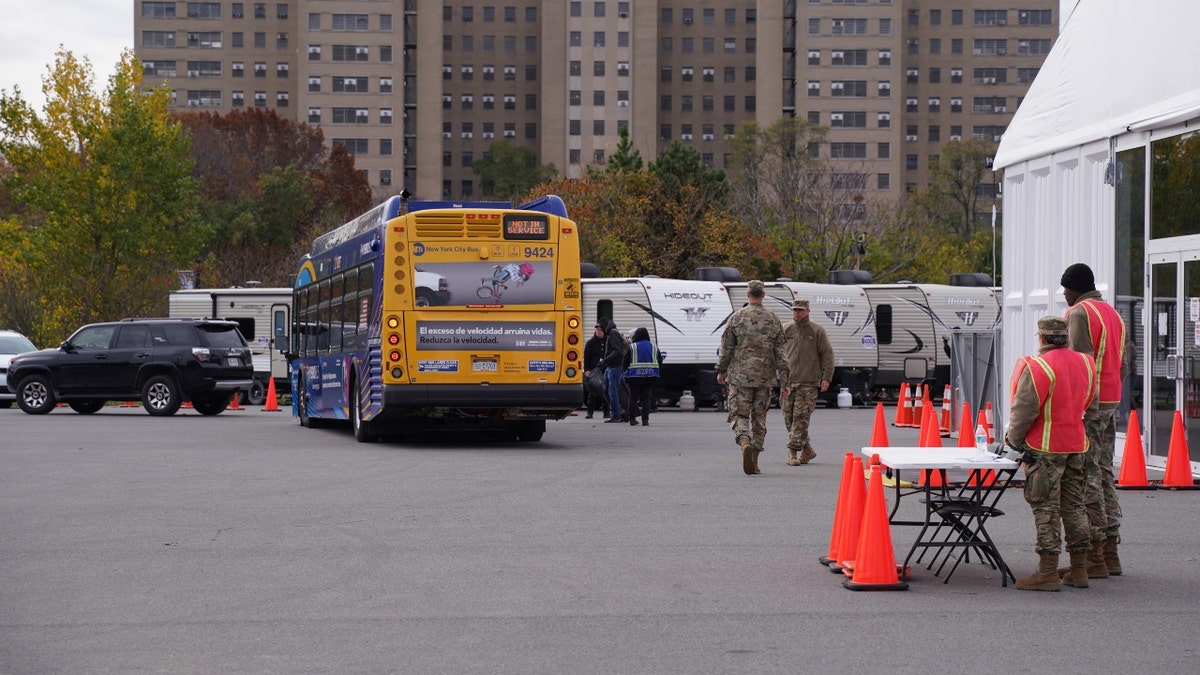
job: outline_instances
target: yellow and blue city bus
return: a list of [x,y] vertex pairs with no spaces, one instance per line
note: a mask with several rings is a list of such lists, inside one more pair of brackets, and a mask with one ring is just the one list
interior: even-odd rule
[[394,197],[352,221],[315,239],[295,278],[293,318],[288,350],[292,366],[293,413],[305,427],[322,426],[334,420],[348,420],[358,441],[437,427],[498,429],[507,437],[533,442],[542,438],[547,420],[562,419],[582,404],[582,318],[578,230],[558,196],[549,196],[515,208],[504,202],[420,202]]

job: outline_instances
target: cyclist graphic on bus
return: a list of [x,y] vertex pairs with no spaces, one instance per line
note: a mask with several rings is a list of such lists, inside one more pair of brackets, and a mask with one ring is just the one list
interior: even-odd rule
[[499,300],[504,292],[508,289],[508,284],[515,280],[516,284],[513,290],[520,289],[525,282],[534,274],[534,267],[529,263],[508,263],[503,265],[494,265],[492,277],[481,279],[481,286],[477,291],[477,295],[482,299],[492,299]]

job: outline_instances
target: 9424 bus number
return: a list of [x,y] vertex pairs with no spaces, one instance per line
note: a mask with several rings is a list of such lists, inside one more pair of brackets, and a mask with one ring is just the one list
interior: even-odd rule
[[552,258],[555,250],[551,247],[541,246],[528,246],[524,248],[524,254],[526,258]]

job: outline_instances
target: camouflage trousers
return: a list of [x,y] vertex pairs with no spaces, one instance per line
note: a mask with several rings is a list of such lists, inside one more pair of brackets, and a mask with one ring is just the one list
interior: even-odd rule
[[1034,452],[1038,459],[1031,465],[1025,464],[1026,481],[1024,496],[1032,509],[1037,532],[1036,553],[1058,555],[1060,551],[1061,536],[1065,535],[1067,552],[1088,552],[1093,547],[1089,538],[1088,518],[1084,507],[1085,459],[1083,453],[1056,453]]
[[1097,541],[1118,536],[1122,514],[1116,491],[1113,466],[1115,449],[1115,416],[1117,404],[1101,406],[1098,412],[1085,415],[1085,424],[1090,446],[1085,454],[1086,468],[1086,480],[1084,501],[1089,521],[1091,541]]
[[809,426],[812,414],[815,409],[818,395],[818,388],[814,386],[792,386],[789,395],[781,396],[780,403],[786,428],[788,429],[788,437],[787,448],[799,453],[806,450],[812,451],[809,434]]
[[728,420],[734,433],[735,445],[742,436],[749,436],[753,450],[761,452],[764,448],[766,432],[766,416],[769,409],[772,387],[745,387],[729,385],[728,405]]

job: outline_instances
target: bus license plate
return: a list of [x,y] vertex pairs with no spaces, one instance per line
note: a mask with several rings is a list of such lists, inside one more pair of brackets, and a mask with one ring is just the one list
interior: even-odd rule
[[472,363],[474,372],[498,372],[497,360],[476,360]]

